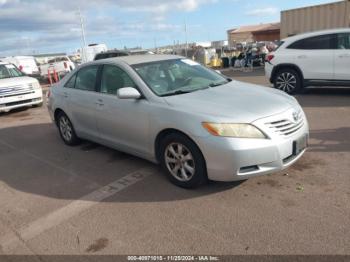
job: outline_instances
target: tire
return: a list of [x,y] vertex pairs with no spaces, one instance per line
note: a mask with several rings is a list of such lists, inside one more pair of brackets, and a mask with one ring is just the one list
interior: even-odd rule
[[296,70],[287,68],[286,69],[282,69],[277,72],[275,77],[274,80],[274,88],[278,89],[285,92],[289,94],[294,94],[299,93],[302,89],[303,85],[302,83],[302,79],[300,75]]
[[80,140],[77,136],[75,132],[74,128],[70,120],[66,114],[62,112],[61,111],[58,115],[57,120],[57,124],[59,131],[60,135],[62,139],[66,145],[73,146],[79,144]]
[[177,186],[185,188],[195,188],[208,182],[206,168],[206,164],[203,156],[199,148],[192,140],[181,134],[177,133],[167,135],[161,142],[159,150],[160,154],[160,159],[161,165],[170,181]]

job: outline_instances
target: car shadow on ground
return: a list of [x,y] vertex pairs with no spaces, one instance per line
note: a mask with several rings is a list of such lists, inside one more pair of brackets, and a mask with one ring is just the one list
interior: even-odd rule
[[191,190],[179,188],[171,184],[157,165],[130,155],[90,142],[85,142],[75,147],[66,146],[61,140],[55,127],[51,124],[36,124],[0,129],[0,181],[13,190],[56,199],[76,200],[133,172],[146,168],[152,171],[149,176],[121,192],[132,190],[133,194],[119,198],[112,197],[103,201],[112,202],[151,202],[176,201],[200,197],[233,189],[244,182],[235,182],[226,183],[218,182],[211,182],[199,188]]

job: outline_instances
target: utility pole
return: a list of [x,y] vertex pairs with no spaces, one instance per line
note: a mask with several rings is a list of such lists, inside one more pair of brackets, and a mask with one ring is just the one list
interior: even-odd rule
[[185,55],[187,59],[188,51],[188,47],[187,32],[187,24],[185,19]]
[[155,53],[157,54],[158,53],[157,50],[157,41],[156,37],[154,37],[154,41]]
[[86,46],[86,40],[85,35],[84,24],[82,16],[80,6],[78,10],[79,20],[80,18],[81,31],[83,44],[82,53],[85,58],[86,58],[86,53],[85,55],[84,49]]

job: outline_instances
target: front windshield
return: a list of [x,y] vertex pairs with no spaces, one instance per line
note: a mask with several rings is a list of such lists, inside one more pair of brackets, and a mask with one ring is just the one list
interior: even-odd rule
[[0,67],[0,79],[10,78],[15,77],[20,77],[25,75],[18,69],[13,65],[11,64],[1,64]]
[[175,59],[169,60],[133,65],[133,67],[153,92],[159,96],[165,96],[193,92],[199,90],[224,84],[228,82],[226,78],[215,72],[206,68],[203,66],[189,59]]

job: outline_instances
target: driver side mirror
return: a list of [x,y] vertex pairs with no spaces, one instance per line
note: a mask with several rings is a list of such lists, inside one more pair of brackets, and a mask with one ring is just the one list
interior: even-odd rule
[[118,89],[117,93],[117,97],[120,99],[140,99],[142,97],[139,91],[136,89],[132,87],[126,87]]

